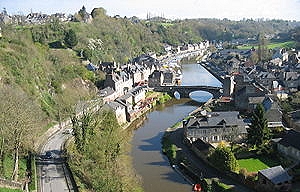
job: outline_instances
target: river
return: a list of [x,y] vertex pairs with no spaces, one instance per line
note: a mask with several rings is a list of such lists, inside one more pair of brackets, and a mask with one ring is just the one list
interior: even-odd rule
[[[169,164],[168,159],[161,153],[161,139],[166,129],[184,118],[193,110],[200,106],[201,103],[193,102],[189,99],[180,99],[158,107],[157,109],[147,114],[146,120],[144,122],[135,132],[132,142],[132,150],[131,154],[133,158],[133,165],[138,175],[142,177],[144,192],[166,192],[170,191],[175,192],[180,192],[191,191],[191,185],[186,182],[178,173],[173,170]],[[199,64],[182,64],[182,85],[200,85],[221,86],[221,83],[208,72]],[[212,96],[206,92],[195,92],[191,94],[192,99],[201,102],[207,101]]]

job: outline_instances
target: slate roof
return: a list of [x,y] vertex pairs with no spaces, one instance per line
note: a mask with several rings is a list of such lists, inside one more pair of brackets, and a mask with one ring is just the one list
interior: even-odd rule
[[91,63],[90,62],[87,66],[86,65],[87,69],[91,71],[95,71],[99,69],[99,67]]
[[115,92],[111,87],[107,87],[99,91],[99,95],[105,97],[109,95],[111,95]]
[[125,106],[117,102],[113,101],[112,102],[108,102],[106,105],[113,109],[114,111],[118,109],[119,108],[125,108]]
[[266,97],[262,103],[266,112],[266,116],[269,122],[281,122],[282,120],[282,113],[278,103],[273,100],[270,96],[266,96]]
[[290,146],[299,150],[300,150],[300,132],[296,131],[292,129],[288,131],[282,138],[279,142],[279,144],[283,145],[284,146],[288,147]]
[[130,92],[127,93],[119,97],[119,99],[122,99],[120,100],[124,99],[125,100],[132,97],[134,95]]
[[131,90],[130,91],[132,95],[136,95],[143,90],[143,87],[139,86],[136,87]]
[[267,178],[274,184],[284,183],[285,181],[289,181],[293,178],[292,177],[288,175],[287,171],[285,171],[281,165],[273,167],[267,169],[261,170],[258,172],[260,173]]
[[246,125],[246,123],[242,119],[237,116],[239,116],[239,112],[237,111],[228,111],[224,112],[213,112],[207,113],[207,117],[194,118],[190,118],[188,123],[187,126],[188,127],[199,127],[197,128],[204,127],[220,127],[221,125],[232,126],[240,126],[245,127]]

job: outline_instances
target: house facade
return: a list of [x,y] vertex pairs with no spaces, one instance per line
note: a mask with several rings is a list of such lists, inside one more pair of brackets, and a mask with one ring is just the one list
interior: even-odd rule
[[104,106],[104,108],[106,108],[113,111],[119,124],[122,124],[127,122],[126,115],[125,106],[117,102],[113,101],[111,102],[107,102]]
[[148,81],[148,86],[150,87],[154,87],[161,86],[164,79],[163,72],[161,71],[156,70],[149,76]]
[[127,91],[131,89],[133,85],[133,82],[131,78],[128,74],[122,72],[120,73],[111,72],[111,73],[106,75],[106,78],[104,84],[105,87],[109,87],[113,88],[118,96],[120,96],[124,95]]
[[237,140],[242,139],[247,133],[246,129],[247,125],[242,118],[240,118],[238,111],[214,112],[205,112],[203,111],[200,115],[196,117],[192,117],[185,121],[183,121],[183,124],[185,139],[192,143],[198,139],[200,139],[205,142],[210,143],[218,143],[222,141],[229,141],[233,139],[233,136]]

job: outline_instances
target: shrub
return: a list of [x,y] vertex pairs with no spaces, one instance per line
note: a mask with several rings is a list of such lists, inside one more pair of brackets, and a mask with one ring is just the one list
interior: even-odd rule
[[236,171],[238,168],[238,163],[234,155],[230,150],[229,148],[222,146],[218,146],[212,153],[209,157],[209,161],[217,167],[218,169],[226,171]]

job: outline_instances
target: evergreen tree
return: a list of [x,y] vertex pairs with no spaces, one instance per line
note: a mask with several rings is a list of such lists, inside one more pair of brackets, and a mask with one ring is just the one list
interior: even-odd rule
[[78,44],[78,40],[76,34],[74,30],[70,29],[70,30],[66,32],[65,36],[64,41],[67,47],[71,48],[77,45]]
[[262,104],[258,104],[256,108],[252,114],[251,121],[251,123],[247,129],[248,134],[247,137],[247,141],[250,147],[255,147],[262,148],[263,146],[264,145],[268,143],[271,137],[271,134],[269,129],[268,126],[267,120],[265,116],[265,112],[264,108]]
[[259,34],[259,39],[258,37],[259,43],[258,48],[257,53],[258,51],[258,57],[259,61],[263,61],[262,62],[269,60],[270,55],[268,49],[267,44],[268,46],[268,43],[266,39],[263,34]]

